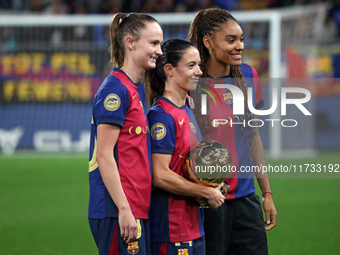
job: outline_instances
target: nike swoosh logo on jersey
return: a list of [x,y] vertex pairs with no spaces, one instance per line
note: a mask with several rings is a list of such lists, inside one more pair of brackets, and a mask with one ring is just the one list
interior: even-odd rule
[[179,120],[179,124],[182,125],[184,121],[184,117],[180,122]]

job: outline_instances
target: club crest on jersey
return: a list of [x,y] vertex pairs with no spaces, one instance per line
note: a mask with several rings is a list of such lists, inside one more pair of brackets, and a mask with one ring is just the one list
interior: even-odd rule
[[189,249],[178,249],[178,255],[189,255],[188,250]]
[[165,126],[161,123],[155,123],[151,128],[151,137],[155,140],[160,140],[164,138],[166,134],[166,130]]
[[225,93],[223,94],[224,100],[224,102],[229,105],[231,105],[233,102],[233,96],[231,92],[227,92],[229,93]]
[[121,101],[118,95],[113,93],[111,93],[105,98],[104,102],[104,106],[106,110],[111,111],[115,111],[120,107]]
[[193,133],[196,134],[197,131],[196,128],[192,122],[190,122],[190,127]]
[[134,241],[136,242],[132,242],[128,243],[128,245],[127,250],[129,254],[137,254],[139,251],[138,241]]

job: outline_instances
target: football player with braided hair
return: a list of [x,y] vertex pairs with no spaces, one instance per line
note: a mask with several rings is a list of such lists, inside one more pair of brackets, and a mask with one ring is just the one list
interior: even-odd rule
[[[263,201],[262,205],[265,213],[265,222],[263,222],[263,215],[260,201],[255,192],[254,173],[242,173],[241,169],[246,167],[250,169],[254,166],[265,166],[265,160],[263,148],[257,127],[250,127],[247,123],[250,118],[257,119],[250,113],[247,102],[247,89],[251,88],[253,92],[253,101],[257,110],[263,106],[263,98],[261,85],[256,71],[253,67],[242,62],[242,55],[244,48],[244,38],[242,29],[238,22],[228,11],[216,7],[198,11],[190,26],[188,40],[197,47],[200,53],[203,76],[210,82],[205,89],[212,92],[212,88],[209,84],[221,83],[226,84],[232,84],[242,91],[244,96],[244,107],[245,115],[233,115],[233,95],[229,89],[221,88],[215,88],[216,95],[224,100],[217,104],[211,100],[207,103],[208,114],[197,119],[203,138],[207,137],[222,143],[230,152],[233,164],[237,168],[237,172],[229,176],[225,182],[230,186],[229,195],[224,204],[217,210],[205,209],[206,250],[208,255],[251,254],[268,254],[266,231],[276,226],[277,212],[274,205],[268,177],[265,173],[256,173],[256,177],[262,192]],[[226,125],[212,124],[214,119],[226,119],[232,122],[245,123],[245,125],[227,123]],[[194,97],[195,105],[200,105],[200,94],[204,90],[198,90],[198,96]],[[200,107],[195,107],[195,117],[199,114]]]

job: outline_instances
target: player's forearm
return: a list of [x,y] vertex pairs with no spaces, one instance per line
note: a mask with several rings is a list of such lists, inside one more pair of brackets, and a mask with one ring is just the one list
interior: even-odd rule
[[268,178],[257,178],[258,183],[262,192],[263,195],[266,192],[271,192],[270,183]]
[[[266,165],[264,151],[261,139],[258,131],[256,127],[253,134],[252,153],[252,157],[253,165],[258,167],[259,170],[263,170],[264,166]],[[267,183],[269,184],[267,172],[263,171],[257,171],[256,170],[255,175],[260,185],[262,191],[262,188],[266,190],[266,192],[268,187]],[[265,181],[261,181],[263,178],[264,180]],[[266,182],[265,180],[266,178],[267,180]],[[260,183],[262,183],[262,187],[261,185]]]
[[[267,172],[261,171],[257,171],[255,174],[256,177],[259,185],[263,195],[264,192],[269,192],[271,191],[268,177]],[[253,154],[253,165],[258,166],[262,171],[263,166],[265,166],[264,152],[263,151],[262,142],[260,148],[257,148],[257,149],[254,156],[254,151]]]
[[173,194],[186,196],[206,198],[207,199],[212,199],[212,193],[211,189],[213,188],[203,185],[192,182],[186,179],[174,172],[169,169],[167,170],[163,169],[160,174],[154,172],[153,177],[153,185],[166,191]]
[[117,207],[119,211],[131,210],[130,206],[126,197],[120,180],[120,176],[118,170],[116,162],[112,156],[106,155],[97,155],[97,160],[102,178],[105,185],[110,195]]

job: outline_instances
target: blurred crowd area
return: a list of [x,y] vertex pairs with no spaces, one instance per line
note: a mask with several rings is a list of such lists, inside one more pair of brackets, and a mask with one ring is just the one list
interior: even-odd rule
[[[144,12],[151,13],[174,12],[193,12],[202,9],[212,7],[219,7],[230,11],[241,10],[255,10],[273,8],[287,7],[321,2],[325,2],[325,0],[0,0],[0,10],[4,12],[40,14],[108,14],[120,12]],[[332,0],[334,7],[340,6],[340,0]]]

